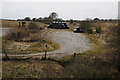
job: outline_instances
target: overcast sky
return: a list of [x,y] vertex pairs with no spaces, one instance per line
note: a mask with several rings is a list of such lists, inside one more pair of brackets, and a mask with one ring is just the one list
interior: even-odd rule
[[5,2],[3,3],[2,4],[2,18],[5,19],[20,19],[28,16],[29,17],[33,18],[34,17],[38,18],[39,17],[45,17],[50,16],[48,15],[52,12],[54,12],[58,13],[59,17],[59,18],[68,19],[76,19],[77,21],[77,19],[81,20],[79,19],[93,18],[97,17],[103,19],[117,19],[118,17],[118,2]]

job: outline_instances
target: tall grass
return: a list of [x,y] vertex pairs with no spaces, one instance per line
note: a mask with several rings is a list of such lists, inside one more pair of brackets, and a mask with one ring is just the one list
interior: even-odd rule
[[[18,28],[19,22],[26,22],[26,27],[29,26],[27,25],[33,21],[18,21],[6,20],[0,20],[1,23],[2,21],[2,27],[17,28]],[[35,22],[38,26],[39,27],[46,27],[48,25],[40,22]]]

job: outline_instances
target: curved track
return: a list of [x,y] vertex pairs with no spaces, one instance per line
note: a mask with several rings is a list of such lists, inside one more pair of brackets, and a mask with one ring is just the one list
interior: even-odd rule
[[[48,34],[47,38],[54,41],[60,45],[60,48],[57,50],[52,51],[48,52],[47,51],[48,56],[53,57],[60,58],[67,55],[71,55],[75,53],[82,53],[91,49],[92,47],[92,45],[87,37],[86,39],[86,35],[85,37],[82,33],[74,33],[69,31],[61,30],[57,30],[59,31],[50,32],[50,34]],[[13,54],[9,54],[9,56],[40,56],[44,54],[45,53],[32,53],[30,54],[15,54],[17,55]]]

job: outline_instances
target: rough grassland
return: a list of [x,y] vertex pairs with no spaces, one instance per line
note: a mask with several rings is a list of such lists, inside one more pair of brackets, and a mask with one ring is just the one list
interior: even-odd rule
[[[8,54],[11,53],[11,54],[14,53],[35,53],[44,52],[46,50],[45,45],[48,45],[47,51],[51,51],[59,48],[59,45],[56,43],[52,41],[47,40],[46,37],[48,33],[49,35],[49,30],[47,30],[47,24],[46,24],[39,22],[34,22],[39,26],[37,27],[41,27],[45,29],[41,31],[39,31],[36,33],[30,34],[30,36],[27,36],[22,39],[28,39],[32,40],[37,39],[41,41],[29,42],[22,42],[10,41],[10,44],[8,46],[9,49],[7,49]],[[7,28],[5,27],[14,28],[15,31],[15,28],[17,32],[18,23],[21,22],[26,22],[26,28],[27,26],[30,22],[33,22],[31,21],[18,21],[4,20],[0,20],[2,23],[2,27],[5,28],[3,27]],[[22,34],[28,34],[29,32],[29,30],[25,30],[20,32],[22,32]]]
[[[100,26],[103,27],[104,35],[102,34],[94,35],[96,34],[90,35],[86,34],[94,44],[94,48],[92,51],[86,52],[82,54],[77,54],[75,58],[73,55],[72,55],[64,57],[58,62],[52,61],[46,61],[48,60],[40,61],[39,59],[37,60],[31,60],[33,59],[20,61],[17,60],[13,61],[15,60],[7,61],[3,61],[3,78],[12,78],[19,77],[26,78],[24,77],[35,78],[65,78],[63,77],[72,78],[117,78],[119,74],[117,69],[113,64],[111,60],[110,53],[111,55],[109,48],[107,47],[108,43],[107,40],[109,39],[109,35],[105,35],[107,34],[109,33],[108,29],[110,25],[107,23],[100,23],[104,25]],[[112,23],[111,22],[112,26],[116,26],[117,25]],[[49,60],[53,60],[55,59],[51,59]],[[105,29],[105,27],[106,27],[108,28]],[[13,64],[15,65],[12,65]]]
[[[33,21],[17,21],[5,20],[0,20],[1,23],[2,21],[2,27],[17,28],[19,24],[19,22],[26,22],[26,26],[31,22]],[[38,27],[46,27],[47,25],[43,23],[39,22],[34,22],[37,23]]]

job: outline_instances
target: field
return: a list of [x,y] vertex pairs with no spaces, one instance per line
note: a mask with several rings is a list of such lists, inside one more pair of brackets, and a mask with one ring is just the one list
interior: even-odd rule
[[[96,28],[98,26],[100,26],[102,30],[102,33],[98,34],[92,34],[82,33],[89,38],[94,45],[92,50],[81,54],[78,54],[75,56],[72,55],[66,56],[58,60],[56,60],[53,58],[48,58],[47,60],[41,59],[40,59],[37,57],[21,60],[3,60],[2,64],[3,70],[3,74],[2,72],[3,78],[29,78],[27,77],[32,78],[118,78],[119,74],[118,65],[116,62],[119,60],[116,55],[118,55],[115,49],[116,49],[116,45],[114,41],[118,38],[115,37],[116,35],[114,31],[117,29],[117,23],[111,23],[103,22],[101,23],[98,22],[94,23],[94,28]],[[74,26],[80,25],[77,23],[69,24],[71,26],[73,26],[68,30],[71,31],[76,27]],[[14,21],[13,22],[14,24]],[[17,27],[17,24],[16,25]],[[15,65],[12,65],[13,64]]]
[[[17,21],[5,20],[0,20],[1,23],[2,21],[2,27],[8,27],[13,28],[17,28],[19,24],[19,22],[26,22],[26,28],[31,21]],[[39,27],[46,27],[48,25],[40,22],[35,22],[38,26]]]

